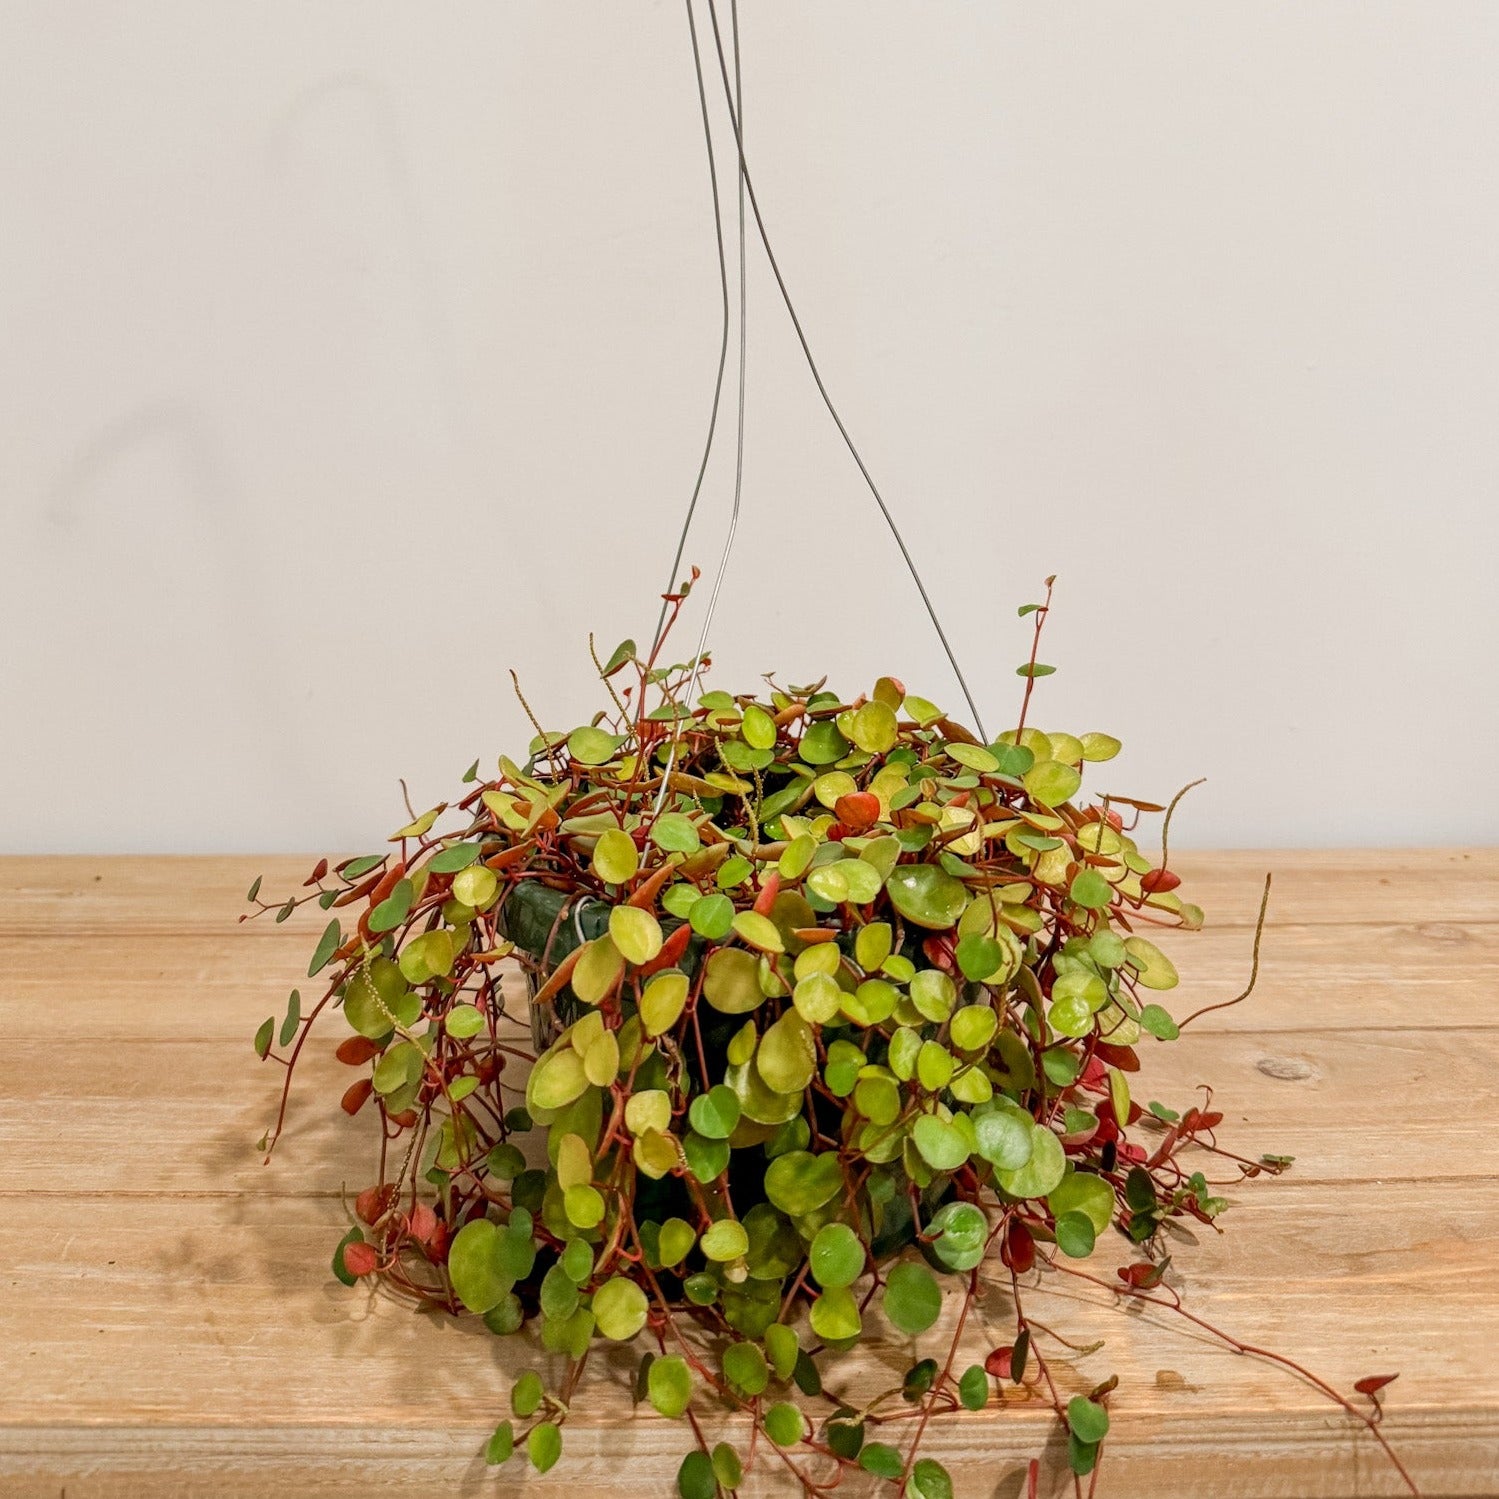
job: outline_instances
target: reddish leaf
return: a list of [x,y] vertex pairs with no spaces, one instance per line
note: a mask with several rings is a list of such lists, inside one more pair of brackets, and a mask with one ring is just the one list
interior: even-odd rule
[[429,1244],[438,1226],[438,1221],[432,1207],[422,1202],[414,1208],[409,1218],[408,1229],[411,1237],[424,1244]]
[[877,795],[866,791],[858,791],[838,797],[833,810],[841,823],[854,832],[861,832],[878,820],[880,813],[880,803]]
[[1159,1285],[1169,1262],[1157,1264],[1146,1262],[1136,1262],[1120,1268],[1116,1272],[1122,1281],[1134,1289],[1149,1289]]
[[382,1187],[378,1186],[367,1188],[356,1197],[355,1210],[358,1217],[367,1224],[373,1224],[393,1202],[396,1188],[389,1184]]
[[1079,1078],[1079,1084],[1084,1087],[1092,1089],[1101,1089],[1107,1087],[1107,1070],[1099,1059],[1095,1056],[1090,1056]]
[[780,889],[780,876],[777,870],[772,869],[765,878],[753,906],[753,910],[760,915],[769,916]]
[[336,1049],[336,1057],[342,1063],[353,1066],[363,1065],[380,1053],[381,1046],[363,1035],[356,1035],[344,1040]]
[[1033,1267],[1035,1256],[1034,1241],[1028,1229],[1017,1219],[1011,1218],[1001,1249],[1001,1259],[1006,1266],[1017,1274],[1023,1274]]
[[1365,1377],[1356,1381],[1354,1387],[1357,1392],[1372,1397],[1380,1390],[1398,1378],[1398,1373],[1386,1375]]
[[1011,1377],[1013,1354],[1013,1345],[994,1348],[986,1358],[984,1364],[985,1371],[996,1379],[1007,1380]]
[[341,1102],[341,1106],[345,1113],[351,1115],[356,1115],[371,1095],[373,1090],[372,1080],[367,1077],[355,1081],[344,1093]]
[[357,1277],[369,1275],[377,1269],[379,1264],[379,1256],[374,1246],[364,1242],[352,1242],[345,1246],[343,1252],[343,1262],[349,1273]]
[[1177,888],[1181,883],[1180,877],[1173,872],[1165,869],[1150,870],[1140,881],[1141,889],[1146,893],[1168,892]]
[[1138,1056],[1132,1047],[1097,1043],[1093,1051],[1097,1058],[1124,1072],[1138,1072],[1140,1065]]
[[684,923],[677,927],[668,935],[656,957],[640,968],[641,973],[647,976],[676,965],[682,957],[693,934],[691,926]]
[[376,883],[370,894],[370,908],[377,906],[391,894],[395,887],[405,875],[406,871],[404,861],[397,860]]
[[922,945],[923,954],[932,965],[950,973],[955,967],[954,948],[950,940],[944,937],[933,936],[925,939]]

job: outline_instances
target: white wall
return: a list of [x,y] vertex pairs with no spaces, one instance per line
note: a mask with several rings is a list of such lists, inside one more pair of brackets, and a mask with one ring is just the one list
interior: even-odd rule
[[[420,806],[448,794],[465,765],[530,737],[504,671],[513,664],[547,722],[570,727],[598,705],[585,643],[646,632],[702,438],[718,336],[717,273],[684,15],[680,3],[117,3],[8,0],[0,9],[0,631],[0,846],[11,851],[348,849],[378,842],[400,819],[399,774]],[[748,152],[778,246],[830,384],[911,539],[993,729],[1013,712],[1026,639],[1014,608],[1059,572],[1040,721],[1126,739],[1108,786],[1155,797],[1208,773],[1178,824],[1181,841],[1202,844],[1493,842],[1499,834],[1495,673],[1499,366],[1499,8],[1485,0],[986,4],[743,0]],[[752,277],[746,527],[715,630],[718,685],[744,688],[769,668],[861,689],[884,671],[948,705],[959,699],[894,551],[831,431],[760,271]],[[712,565],[728,500],[723,464],[689,556]]]

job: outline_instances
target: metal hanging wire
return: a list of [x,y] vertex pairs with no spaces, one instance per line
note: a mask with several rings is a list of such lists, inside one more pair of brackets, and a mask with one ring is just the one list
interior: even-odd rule
[[[981,739],[988,737],[972,693],[915,562],[895,520],[834,403],[821,374],[772,246],[747,164],[744,145],[741,60],[737,0],[730,0],[730,25],[733,66],[732,82],[715,0],[706,0],[726,105],[735,139],[739,262],[739,354],[735,478],[730,525],[713,582],[697,646],[687,697],[689,708],[696,695],[706,644],[737,532],[742,496],[744,435],[747,313],[746,280],[746,195],[770,269],[818,393],[897,545],[959,686]],[[726,258],[710,117],[693,0],[685,1],[705,137],[708,151],[723,302],[721,350],[707,440],[692,496],[677,543],[668,590],[674,585],[697,506],[714,442],[726,359],[729,317]],[[675,733],[655,806],[660,810],[676,760],[679,738]],[[666,612],[664,601],[654,643],[658,646]]]

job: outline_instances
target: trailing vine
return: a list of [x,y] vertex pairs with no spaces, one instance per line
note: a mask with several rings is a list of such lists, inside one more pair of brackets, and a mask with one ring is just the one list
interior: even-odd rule
[[[1091,1493],[1108,1443],[1115,1379],[1076,1391],[1056,1370],[1074,1344],[1026,1313],[1033,1285],[1063,1275],[1177,1316],[1236,1351],[1280,1363],[1364,1425],[1416,1492],[1379,1426],[1381,1375],[1358,1383],[1367,1410],[1288,1358],[1231,1338],[1185,1307],[1172,1283],[1167,1237],[1178,1222],[1219,1229],[1224,1184],[1286,1169],[1290,1156],[1243,1157],[1219,1144],[1212,1093],[1176,1109],[1135,1096],[1140,1048],[1174,1040],[1213,1003],[1178,1021],[1163,1002],[1178,974],[1149,933],[1203,924],[1170,865],[1164,822],[1159,863],[1141,848],[1141,821],[1167,808],[1114,793],[1086,803],[1082,776],[1121,747],[1105,733],[1042,732],[1030,720],[1051,580],[1035,625],[1016,725],[987,744],[889,676],[848,702],[816,684],[686,699],[706,662],[657,659],[688,589],[667,594],[668,628],[645,657],[628,641],[599,666],[613,706],[570,732],[537,731],[523,763],[502,757],[492,780],[470,767],[459,799],[410,817],[388,852],[317,865],[302,891],[277,904],[250,888],[253,916],[285,920],[306,903],[332,912],[307,970],[323,991],[306,1015],[298,992],[255,1036],[258,1055],[285,1066],[280,1109],[261,1147],[278,1142],[295,1065],[327,1011],[342,1012],[338,1058],[354,1072],[341,1107],[375,1124],[379,1165],[333,1255],[333,1271],[529,1341],[534,1328],[558,1375],[519,1369],[486,1456],[551,1468],[598,1344],[642,1342],[635,1398],[685,1425],[678,1490],[687,1499],[734,1492],[753,1463],[772,1463],[800,1493],[827,1494],[853,1475],[917,1499],[949,1499],[953,1481],[923,1442],[934,1419],[999,1407],[1004,1386],[1056,1412],[1076,1494]],[[940,1327],[938,1347],[857,1408],[826,1387],[833,1357],[886,1328],[916,1340]],[[1008,1304],[1014,1333],[970,1360],[975,1308],[984,1295]],[[1090,1267],[1103,1236],[1130,1247],[1113,1275]],[[1248,987],[1258,973],[1262,902]]]

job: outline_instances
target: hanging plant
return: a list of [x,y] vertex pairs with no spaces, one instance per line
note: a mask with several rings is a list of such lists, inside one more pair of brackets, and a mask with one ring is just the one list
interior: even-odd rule
[[[1028,722],[1033,687],[1050,669],[1030,654],[1016,726],[987,744],[888,676],[848,702],[819,685],[694,695],[704,662],[663,665],[626,642],[600,668],[613,708],[567,733],[543,732],[497,775],[400,827],[392,851],[316,867],[305,895],[255,906],[281,920],[306,901],[334,910],[308,967],[324,991],[305,1017],[294,993],[284,1023],[264,1022],[255,1049],[293,1068],[322,1020],[343,1031],[336,1054],[355,1073],[341,1106],[372,1121],[380,1165],[333,1254],[334,1274],[481,1321],[517,1347],[509,1416],[494,1431],[487,1458],[549,1469],[561,1456],[565,1424],[586,1408],[585,1365],[600,1343],[640,1343],[637,1400],[685,1426],[679,1494],[694,1499],[736,1489],[750,1460],[776,1464],[808,1494],[856,1470],[916,1499],[951,1496],[950,1475],[922,1447],[931,1420],[1025,1396],[1056,1410],[1073,1475],[1089,1475],[1106,1449],[1115,1380],[1066,1396],[1053,1378],[1054,1337],[1026,1317],[1026,1294],[1038,1275],[1079,1276],[1132,1299],[1180,1309],[1163,1230],[1178,1219],[1214,1228],[1227,1204],[1202,1163],[1229,1163],[1244,1179],[1284,1168],[1290,1157],[1241,1158],[1217,1144],[1211,1098],[1169,1107],[1134,1095],[1140,1048],[1175,1040],[1192,1019],[1168,1007],[1178,973],[1149,934],[1203,923],[1168,862],[1169,809],[1117,795],[1086,799],[1083,774],[1120,748],[1107,733],[1044,732]],[[823,1389],[832,1359],[884,1329],[933,1342],[894,1387],[856,1410]],[[1013,1333],[969,1358],[972,1309],[984,1286],[1001,1288],[1014,1312]],[[1116,1273],[1089,1268],[1104,1237],[1130,1246]],[[1159,860],[1142,847],[1140,818],[1164,811]],[[1320,1385],[1386,1444],[1376,1419]],[[539,1336],[555,1378],[527,1368]],[[1026,607],[1039,637],[1048,602]]]

